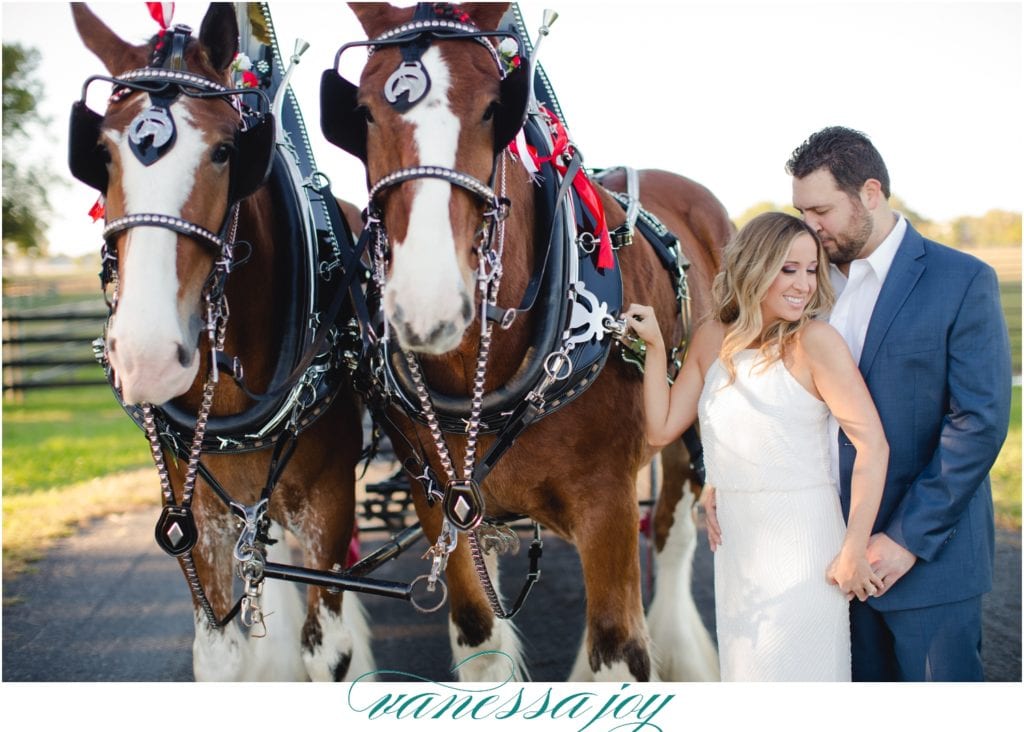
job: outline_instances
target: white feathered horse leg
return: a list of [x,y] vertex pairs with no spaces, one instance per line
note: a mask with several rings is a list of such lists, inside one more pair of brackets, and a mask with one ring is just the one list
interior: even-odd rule
[[687,484],[674,512],[674,520],[662,551],[655,553],[656,590],[647,614],[648,625],[660,678],[664,681],[718,681],[720,677],[717,650],[699,614],[692,595],[693,559],[697,542],[697,530],[694,518],[695,495]]

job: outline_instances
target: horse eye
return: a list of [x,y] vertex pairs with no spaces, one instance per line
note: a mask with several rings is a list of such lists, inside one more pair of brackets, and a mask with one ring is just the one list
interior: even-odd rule
[[369,108],[364,105],[360,105],[356,107],[356,111],[364,116],[365,119],[368,124],[373,124],[375,121],[373,116]]
[[223,143],[214,148],[211,158],[215,164],[225,164],[230,160],[233,148],[230,144]]
[[96,152],[103,164],[108,164],[112,162],[112,157],[108,148],[105,143],[99,142],[101,143],[97,143]]
[[493,119],[498,109],[498,102],[492,102],[487,108],[483,116],[483,121],[487,122]]

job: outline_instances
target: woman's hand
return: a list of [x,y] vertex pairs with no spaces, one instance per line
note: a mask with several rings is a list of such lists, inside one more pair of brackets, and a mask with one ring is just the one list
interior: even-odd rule
[[826,576],[829,583],[836,584],[849,600],[856,596],[860,601],[864,601],[869,597],[878,595],[883,589],[883,582],[873,570],[867,558],[866,551],[857,551],[844,546],[838,555],[829,566]]
[[702,489],[699,501],[705,512],[705,526],[711,552],[714,552],[722,543],[721,529],[718,522],[716,509],[717,507],[715,491],[714,487],[710,485],[705,485]]
[[653,307],[644,305],[632,304],[623,314],[627,327],[646,343],[651,344],[660,338],[660,330]]

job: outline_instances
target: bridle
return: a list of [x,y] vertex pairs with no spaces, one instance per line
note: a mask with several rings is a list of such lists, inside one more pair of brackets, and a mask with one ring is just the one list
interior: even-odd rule
[[[460,479],[422,378],[416,356],[407,352],[404,357],[415,381],[420,413],[424,416],[447,479],[442,492],[431,477],[427,491],[427,502],[441,501],[444,513],[442,531],[428,553],[432,558],[432,571],[416,580],[426,580],[427,590],[433,592],[461,532],[467,534],[480,581],[497,617],[510,618],[518,611],[540,573],[537,567],[541,544],[537,525],[531,553],[531,569],[528,580],[510,612],[502,608],[483,562],[478,532],[502,530],[481,524],[485,518],[476,453],[481,427],[484,377],[491,340],[491,317],[497,310],[497,295],[502,273],[501,258],[504,242],[504,225],[511,203],[505,196],[505,150],[525,124],[531,88],[528,64],[521,58],[519,65],[506,68],[491,38],[511,38],[522,48],[518,34],[507,30],[483,31],[461,19],[443,18],[444,7],[420,2],[412,20],[372,40],[347,43],[338,50],[333,67],[324,72],[321,82],[321,127],[326,139],[367,163],[367,119],[358,103],[358,87],[339,75],[337,70],[344,51],[355,46],[367,46],[370,54],[382,47],[397,47],[402,59],[383,87],[384,97],[398,113],[404,112],[425,98],[431,84],[428,73],[419,60],[434,41],[467,41],[481,44],[492,56],[499,76],[499,103],[494,113],[494,161],[489,185],[464,172],[437,165],[423,165],[395,170],[368,185],[369,195],[364,233],[370,242],[373,280],[378,296],[384,285],[390,242],[382,219],[383,197],[391,188],[412,180],[436,179],[467,192],[484,205],[477,248],[481,331],[473,387],[472,406],[467,423],[467,442]],[[372,331],[369,360],[387,370],[389,342],[386,317],[381,317],[383,332],[377,335],[367,318],[363,332]],[[429,473],[429,466],[423,466],[424,477]],[[378,418],[388,419],[378,411]]]
[[[149,95],[150,105],[136,116],[129,125],[129,140],[132,151],[143,165],[152,165],[172,148],[176,139],[175,123],[171,111],[172,104],[182,95],[199,99],[221,99],[232,106],[240,120],[231,159],[228,205],[221,227],[216,233],[200,225],[166,213],[131,213],[108,222],[104,228],[103,269],[101,276],[104,286],[116,281],[116,258],[112,241],[116,235],[136,227],[164,228],[189,238],[213,254],[217,263],[211,277],[215,291],[220,292],[233,261],[233,242],[238,202],[261,187],[269,174],[274,152],[275,126],[266,95],[261,89],[230,88],[184,69],[184,50],[191,35],[191,27],[176,24],[170,31],[171,39],[162,46],[171,48],[167,53],[155,52],[150,65],[115,77],[96,75],[88,77],[83,86],[80,100],[72,104],[69,141],[69,167],[75,178],[105,194],[110,183],[105,152],[99,144],[104,117],[89,108],[86,102],[89,87],[95,81],[106,81],[114,85],[109,103],[114,106],[139,91]],[[242,94],[248,97],[246,105],[241,102]]]
[[[128,126],[130,150],[145,167],[154,164],[173,147],[177,136],[171,106],[181,95],[199,99],[219,99],[229,104],[240,119],[230,162],[228,204],[218,233],[174,215],[163,213],[129,213],[106,223],[103,233],[103,260],[101,279],[104,291],[113,282],[115,295],[107,302],[112,316],[117,307],[117,263],[113,239],[122,232],[139,227],[163,228],[188,238],[213,254],[216,260],[203,289],[206,325],[211,349],[210,369],[196,419],[180,504],[175,501],[151,404],[142,405],[143,425],[160,478],[164,506],[154,534],[158,545],[181,562],[193,594],[211,627],[223,627],[240,609],[250,625],[261,620],[258,599],[261,555],[252,548],[265,541],[263,520],[270,490],[295,444],[283,440],[276,446],[264,499],[255,507],[244,507],[221,496],[246,524],[235,553],[246,583],[246,595],[222,618],[218,618],[201,585],[192,552],[199,537],[190,505],[197,478],[201,472],[216,492],[217,484],[203,470],[199,460],[218,373],[217,353],[223,352],[228,310],[224,287],[235,260],[234,252],[240,200],[258,190],[268,179],[275,152],[276,126],[266,94],[258,89],[227,87],[185,69],[184,52],[191,37],[190,27],[176,24],[154,52],[150,65],[115,77],[95,75],[85,81],[80,100],[72,104],[68,166],[75,177],[105,195],[110,181],[105,156],[99,143],[103,116],[88,108],[86,101],[89,86],[96,81],[108,81],[115,87],[108,103],[115,106],[138,91],[149,95],[150,106],[142,110]],[[243,104],[241,95],[249,95],[253,103]]]
[[[333,67],[323,73],[321,81],[321,128],[327,140],[366,162],[367,158],[367,119],[358,102],[358,86],[342,77],[337,70],[342,56],[347,49],[362,46],[372,55],[380,47],[397,47],[403,59],[385,84],[384,96],[397,111],[404,112],[424,99],[430,86],[429,76],[420,59],[434,41],[473,41],[484,47],[493,58],[500,80],[499,103],[494,115],[494,150],[496,159],[514,138],[525,121],[530,90],[530,73],[526,63],[510,71],[506,69],[491,39],[510,38],[521,44],[517,32],[501,30],[484,31],[466,22],[437,16],[432,3],[419,3],[413,20],[384,33],[376,39],[346,43],[336,53]],[[509,202],[497,195],[491,186],[466,173],[435,165],[399,169],[387,174],[369,186],[369,212],[371,220],[379,220],[381,195],[393,187],[411,180],[429,178],[442,180],[468,192],[484,204],[486,218],[505,214]]]

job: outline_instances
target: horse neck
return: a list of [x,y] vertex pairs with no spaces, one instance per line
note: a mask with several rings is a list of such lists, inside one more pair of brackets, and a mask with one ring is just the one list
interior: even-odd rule
[[[507,153],[506,196],[512,203],[509,216],[505,224],[504,250],[502,258],[503,273],[498,292],[498,307],[507,309],[517,308],[521,303],[538,257],[537,246],[544,242],[535,242],[535,213],[534,186],[524,168]],[[472,389],[480,342],[479,293],[477,299],[477,318],[467,330],[458,348],[446,354],[423,358],[424,373],[432,387],[453,394],[469,394]],[[532,315],[528,313],[518,317],[512,327],[506,331],[492,323],[492,341],[486,374],[485,391],[489,391],[509,381],[526,357],[533,323]]]

